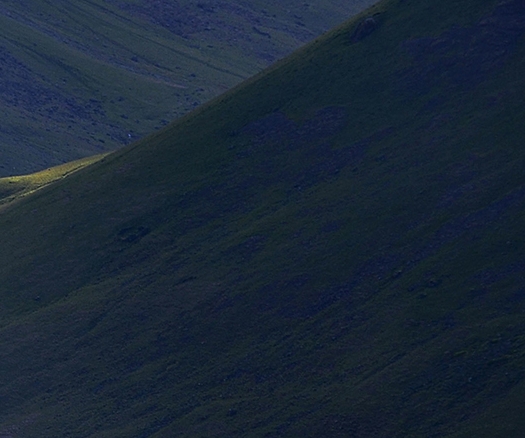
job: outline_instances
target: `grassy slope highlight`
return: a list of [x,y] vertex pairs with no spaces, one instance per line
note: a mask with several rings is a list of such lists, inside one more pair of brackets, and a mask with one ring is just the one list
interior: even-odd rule
[[26,175],[0,178],[0,205],[2,209],[13,202],[19,200],[23,197],[27,196],[58,180],[62,179],[83,168],[107,156],[107,154],[99,154],[101,155],[92,156],[78,160],[72,161],[59,166],[52,167],[36,173]]
[[[380,26],[363,40],[351,43],[360,20],[347,23],[280,64],[142,142],[111,155],[35,193],[1,215],[0,269],[2,370],[0,385],[4,430],[16,428],[21,436],[322,436],[393,437],[497,435],[520,436],[520,412],[510,408],[524,393],[525,338],[523,334],[523,157],[524,40],[512,32],[523,28],[524,9],[514,0],[510,16],[493,1],[426,2],[384,2],[362,16],[375,16]],[[513,25],[493,28],[479,23],[505,23],[514,19]]]

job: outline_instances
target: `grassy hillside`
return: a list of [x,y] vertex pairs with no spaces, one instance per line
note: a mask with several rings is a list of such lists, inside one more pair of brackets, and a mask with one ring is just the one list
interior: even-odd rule
[[36,173],[26,175],[0,178],[0,206],[5,207],[60,179],[62,179],[79,170],[105,157],[108,154],[99,154],[50,168],[44,170]]
[[384,1],[269,69],[160,131],[5,206],[0,213],[0,435],[22,437],[290,437],[520,437],[524,426],[521,401],[525,395],[524,254],[525,190],[523,140],[525,136],[525,4],[522,0]]
[[19,175],[89,155],[116,149],[158,129],[177,117],[219,94],[369,5],[372,0],[335,1],[317,0],[313,2],[241,1],[227,0],[217,4],[187,0],[175,1],[135,1],[77,0],[71,1],[27,0],[5,0],[0,7],[0,103],[3,109],[0,115],[0,176]]

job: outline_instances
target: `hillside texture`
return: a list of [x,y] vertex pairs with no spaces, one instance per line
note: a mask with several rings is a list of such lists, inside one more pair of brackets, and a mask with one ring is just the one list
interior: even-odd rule
[[517,438],[523,436],[525,384],[525,175],[525,0],[389,0],[380,3],[272,67],[151,136],[11,202],[5,197],[0,212],[0,437],[378,437]]
[[116,149],[150,133],[243,80],[371,4],[372,0],[316,0],[311,2],[264,0],[207,2],[191,0],[121,0],[4,0],[0,6],[0,155],[0,176],[19,175],[82,157]]

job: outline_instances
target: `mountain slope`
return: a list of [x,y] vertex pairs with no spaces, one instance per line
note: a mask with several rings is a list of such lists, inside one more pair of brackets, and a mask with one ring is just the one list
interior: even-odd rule
[[521,436],[523,424],[520,403],[525,391],[524,279],[524,153],[525,4],[522,0],[494,1],[385,1],[269,69],[157,133],[5,207],[0,216],[1,330],[0,393],[2,433],[15,436],[142,437],[248,436],[463,437]]
[[243,2],[228,0],[218,3],[188,1],[112,1],[98,0],[52,1],[45,0],[15,1],[7,0],[0,7],[0,102],[3,108],[0,118],[0,176],[19,175],[89,155],[115,149],[148,134],[236,84],[370,4],[370,0],[299,2],[253,1]]

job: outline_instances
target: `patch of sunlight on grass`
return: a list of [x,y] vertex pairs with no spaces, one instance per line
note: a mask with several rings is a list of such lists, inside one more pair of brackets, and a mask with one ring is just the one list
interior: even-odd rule
[[108,153],[104,153],[84,158],[53,167],[32,174],[0,178],[0,210],[15,201],[21,198],[31,194],[40,189],[58,180],[60,180],[81,169],[98,161],[108,155]]

